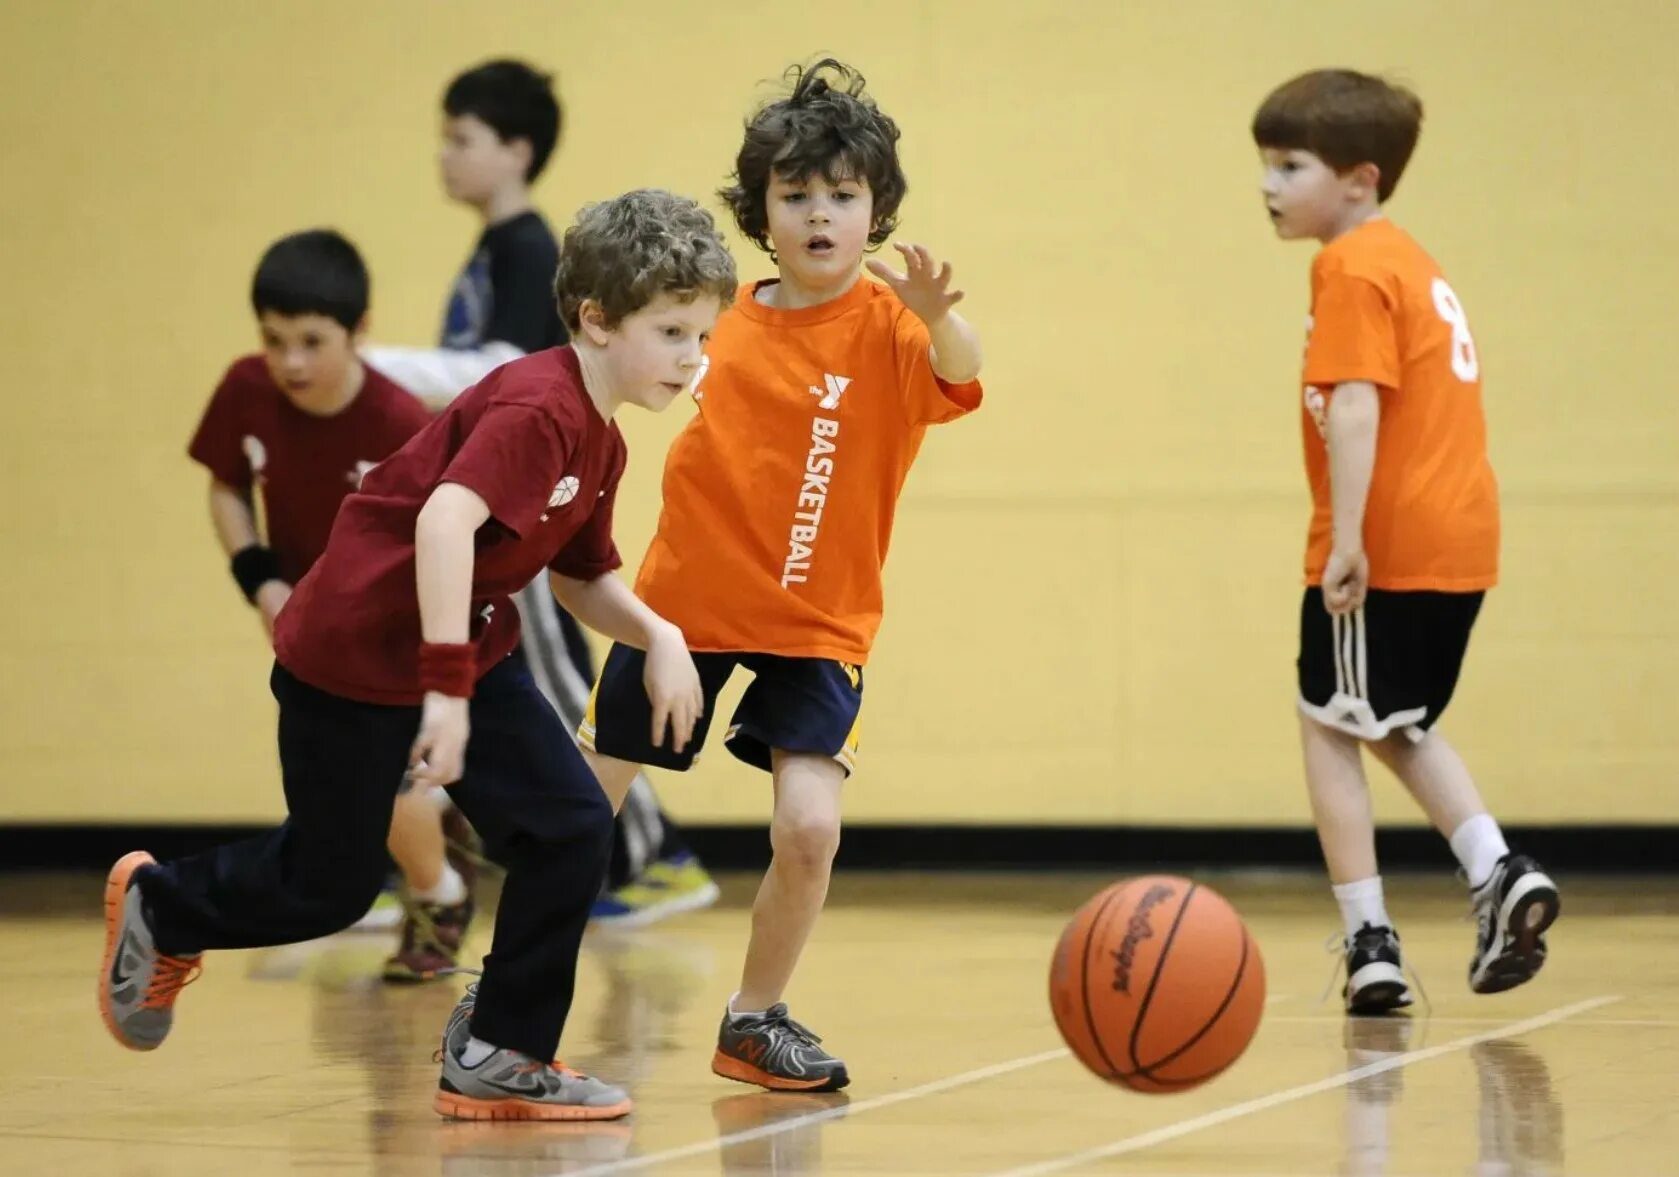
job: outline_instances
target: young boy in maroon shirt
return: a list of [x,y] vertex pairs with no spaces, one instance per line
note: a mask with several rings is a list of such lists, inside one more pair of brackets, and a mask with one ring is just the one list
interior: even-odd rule
[[[274,620],[295,585],[321,555],[340,504],[357,487],[363,474],[425,427],[431,417],[419,400],[358,358],[356,350],[370,299],[366,267],[353,244],[332,230],[310,230],[279,239],[263,254],[252,280],[251,299],[262,340],[262,351],[234,361],[213,393],[189,447],[189,455],[210,473],[209,508],[214,532],[231,561],[233,576],[271,634]],[[260,490],[267,535],[259,530],[255,497]]]
[[280,704],[279,740],[289,819],[273,832],[166,865],[137,850],[115,864],[106,883],[106,949],[98,996],[106,1026],[123,1046],[154,1050],[169,1032],[178,990],[199,972],[203,950],[292,943],[329,933],[356,920],[380,887],[391,807],[403,783],[446,786],[508,873],[481,984],[469,990],[445,1028],[437,1112],[460,1119],[610,1119],[632,1109],[628,1093],[554,1061],[572,996],[579,943],[605,864],[613,814],[604,793],[517,654],[518,622],[509,597],[545,568],[565,608],[603,635],[645,650],[655,738],[685,747],[703,704],[698,676],[680,630],[646,608],[619,579],[610,521],[626,449],[612,416],[625,403],[662,411],[695,377],[713,321],[736,287],[735,269],[711,217],[690,200],[644,189],[585,209],[563,240],[555,296],[575,343],[516,360],[494,371],[365,479],[340,510],[325,551],[278,616],[272,688]]

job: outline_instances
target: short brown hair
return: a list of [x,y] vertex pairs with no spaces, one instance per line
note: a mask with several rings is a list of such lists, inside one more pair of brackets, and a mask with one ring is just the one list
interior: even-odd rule
[[1378,202],[1385,202],[1393,192],[1411,156],[1419,135],[1424,107],[1416,94],[1405,87],[1376,76],[1343,69],[1329,69],[1307,72],[1277,87],[1261,104],[1252,121],[1252,137],[1260,148],[1309,151],[1341,174],[1366,161],[1378,167]]
[[573,334],[580,330],[579,311],[583,301],[593,300],[601,306],[606,326],[611,327],[665,293],[686,301],[710,293],[725,307],[732,301],[738,282],[735,266],[712,216],[695,201],[659,189],[638,189],[609,200],[585,206],[564,235],[553,285],[560,316]]
[[807,67],[791,66],[784,76],[791,84],[791,92],[760,107],[746,123],[744,140],[737,156],[733,183],[717,193],[731,211],[742,233],[762,249],[769,250],[766,194],[772,173],[792,182],[802,181],[819,172],[831,184],[846,178],[864,178],[871,192],[873,221],[867,241],[872,248],[884,243],[897,228],[897,213],[908,187],[896,152],[900,130],[865,92],[865,79],[858,71],[830,57]]

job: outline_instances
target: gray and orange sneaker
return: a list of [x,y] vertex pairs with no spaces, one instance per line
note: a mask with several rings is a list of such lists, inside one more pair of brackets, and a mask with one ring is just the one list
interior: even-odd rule
[[819,1047],[820,1038],[790,1017],[786,1003],[776,1003],[761,1014],[744,1016],[725,1010],[711,1070],[721,1077],[778,1091],[826,1092],[840,1090],[850,1083],[845,1064]]
[[460,904],[446,906],[417,901],[405,895],[403,901],[406,910],[400,947],[384,964],[382,975],[385,982],[412,983],[431,981],[457,968],[461,948],[474,913],[474,904],[470,896]]
[[562,1062],[545,1063],[507,1048],[495,1048],[469,1065],[463,1058],[471,1042],[470,1019],[476,1000],[477,984],[470,985],[447,1020],[440,1052],[442,1071],[432,1109],[447,1119],[475,1121],[594,1121],[619,1119],[633,1110],[633,1101],[624,1090],[569,1068]]
[[142,893],[132,877],[138,868],[156,863],[151,854],[137,850],[122,857],[109,872],[104,893],[105,944],[98,993],[99,1010],[106,1027],[119,1044],[133,1050],[150,1051],[160,1046],[171,1030],[173,1005],[182,987],[196,979],[201,971],[201,954],[175,958],[158,952],[147,918]]

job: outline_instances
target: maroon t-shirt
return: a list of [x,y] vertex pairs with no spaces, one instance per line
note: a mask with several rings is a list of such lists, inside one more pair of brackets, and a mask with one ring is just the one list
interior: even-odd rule
[[616,491],[627,452],[617,425],[602,419],[585,391],[575,352],[567,346],[536,353],[495,369],[394,455],[370,472],[340,510],[325,552],[279,613],[275,636],[278,661],[296,677],[324,691],[364,702],[413,705],[424,699],[418,683],[418,650],[422,641],[415,571],[415,530],[418,513],[441,482],[459,483],[479,494],[492,514],[475,535],[470,629],[480,677],[518,644],[519,620],[510,598],[547,567],[575,579],[594,579],[621,566],[610,531]]
[[296,407],[274,381],[260,354],[237,360],[226,372],[206,408],[187,452],[219,481],[248,494],[254,484],[262,487],[267,523],[267,544],[276,554],[284,580],[295,584],[323,552],[337,511],[367,469],[389,456],[428,424],[431,417],[419,400],[369,366],[361,390],[348,406],[331,417],[314,416]]

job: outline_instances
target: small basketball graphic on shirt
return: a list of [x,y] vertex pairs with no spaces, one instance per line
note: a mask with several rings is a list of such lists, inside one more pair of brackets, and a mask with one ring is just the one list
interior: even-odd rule
[[250,469],[253,475],[260,476],[264,471],[267,463],[266,450],[261,440],[252,435],[245,435],[241,442],[241,447]]
[[574,476],[566,476],[559,481],[546,504],[551,508],[565,505],[574,499],[579,489],[580,483],[578,478]]

